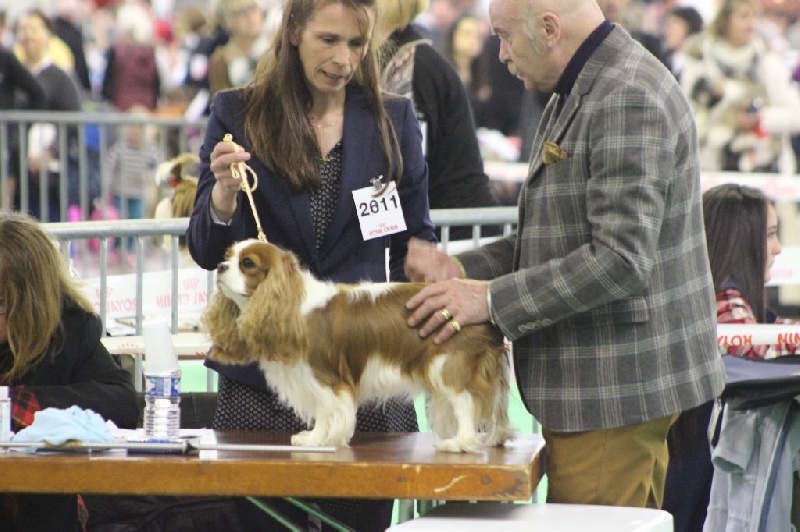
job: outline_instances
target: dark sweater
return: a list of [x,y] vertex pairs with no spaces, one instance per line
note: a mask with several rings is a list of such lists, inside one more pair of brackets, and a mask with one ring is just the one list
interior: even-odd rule
[[18,108],[18,91],[24,95],[22,108],[35,110],[44,109],[46,104],[46,97],[44,89],[32,74],[16,57],[12,51],[0,46],[0,110],[9,110]]
[[[429,200],[431,209],[463,208],[493,206],[497,204],[489,186],[489,179],[485,173],[466,92],[462,82],[449,62],[431,46],[423,43],[416,46],[412,85],[414,105],[419,119],[427,134],[425,150],[429,171]],[[391,40],[398,46],[424,38],[412,25],[392,33]],[[471,238],[471,227],[462,227],[450,231],[450,239]]]
[[65,18],[58,16],[53,19],[54,34],[58,37],[65,43],[72,53],[74,61],[74,65],[75,75],[79,83],[85,91],[90,92],[91,90],[90,75],[84,49],[84,38],[80,27]]
[[[13,414],[16,430],[31,423],[35,409],[22,407],[24,405],[37,404],[40,409],[51,407],[66,408],[75,405],[92,410],[123,428],[135,428],[139,417],[139,407],[130,374],[119,366],[101,342],[102,324],[98,316],[78,310],[66,310],[62,318],[64,337],[63,346],[55,356],[41,360],[37,365],[17,382],[11,384]],[[8,344],[3,342],[0,346],[0,367],[5,373],[11,356]]]
[[[139,407],[130,375],[118,366],[101,342],[102,324],[96,315],[77,310],[64,312],[62,323],[65,333],[63,347],[54,357],[43,360],[11,387],[12,411],[15,432],[31,423],[35,411],[50,407],[65,408],[75,405],[95,411],[105,419],[114,421],[120,428],[135,428],[139,415]],[[78,500],[76,495],[7,495],[0,496],[0,530],[8,531],[53,530],[66,531],[79,530],[78,513]],[[10,368],[11,354],[7,342],[0,345],[0,373],[5,373]]]

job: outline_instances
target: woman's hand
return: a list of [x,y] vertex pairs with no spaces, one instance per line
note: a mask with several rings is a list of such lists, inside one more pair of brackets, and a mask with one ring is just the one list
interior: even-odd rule
[[413,237],[409,242],[404,267],[405,273],[411,281],[439,281],[463,277],[461,269],[456,261],[431,243]]
[[241,187],[241,180],[232,174],[231,165],[247,162],[250,158],[250,154],[234,143],[220,140],[215,146],[210,156],[210,169],[214,175],[216,182],[212,192],[211,200],[214,211],[224,222],[232,218],[237,206],[237,194]]

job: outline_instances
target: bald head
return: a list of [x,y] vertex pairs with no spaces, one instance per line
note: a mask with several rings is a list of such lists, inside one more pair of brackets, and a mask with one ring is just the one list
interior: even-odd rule
[[492,0],[490,6],[490,18],[493,29],[501,39],[500,60],[507,64],[512,73],[524,80],[527,88],[550,92],[580,45],[603,21],[604,17],[595,0]]

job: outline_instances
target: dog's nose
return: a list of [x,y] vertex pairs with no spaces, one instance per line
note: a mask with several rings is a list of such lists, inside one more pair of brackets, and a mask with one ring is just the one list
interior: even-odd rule
[[223,273],[228,269],[228,265],[224,263],[222,263],[218,265],[217,272],[218,274],[222,274]]

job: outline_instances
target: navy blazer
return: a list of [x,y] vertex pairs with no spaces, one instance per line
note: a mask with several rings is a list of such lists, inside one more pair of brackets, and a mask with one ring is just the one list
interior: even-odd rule
[[[429,215],[428,194],[428,171],[422,150],[422,136],[410,99],[385,95],[384,106],[394,126],[402,153],[404,170],[398,189],[407,229],[399,234],[363,241],[352,191],[371,185],[370,179],[387,174],[387,162],[382,149],[373,107],[363,89],[351,83],[346,90],[343,132],[343,155],[341,185],[337,207],[321,248],[316,249],[308,191],[295,191],[286,178],[275,174],[256,156],[244,132],[244,103],[242,89],[220,92],[214,98],[203,145],[200,150],[201,166],[196,202],[187,233],[187,243],[193,259],[203,268],[214,269],[223,258],[228,247],[236,241],[256,237],[257,230],[247,197],[240,191],[237,210],[229,226],[213,222],[210,209],[211,192],[216,181],[210,169],[210,153],[227,132],[232,134],[234,141],[253,155],[248,163],[258,176],[258,186],[253,195],[263,229],[270,242],[295,253],[301,263],[318,277],[339,282],[386,281],[386,247],[390,250],[390,280],[406,280],[403,268],[409,238],[415,237],[434,242],[434,229]],[[256,367],[225,366],[207,363],[228,377],[252,386],[266,386],[263,377]]]

